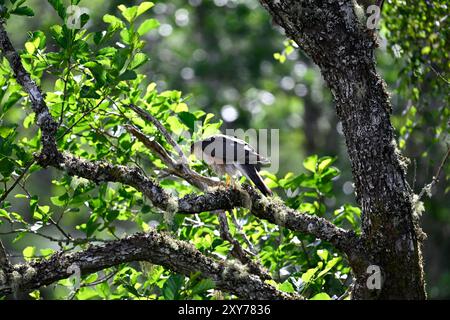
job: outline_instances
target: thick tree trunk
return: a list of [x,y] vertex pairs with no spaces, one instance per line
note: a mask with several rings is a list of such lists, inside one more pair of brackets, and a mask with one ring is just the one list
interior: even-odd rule
[[[352,297],[356,299],[425,299],[421,246],[423,234],[419,226],[418,215],[414,211],[413,194],[406,181],[404,160],[399,153],[395,143],[394,131],[390,122],[390,101],[384,83],[377,73],[375,66],[374,51],[376,44],[374,33],[366,28],[365,18],[355,14],[354,1],[272,0],[261,0],[262,5],[269,11],[275,22],[285,29],[287,36],[291,37],[312,59],[321,69],[322,74],[333,94],[339,119],[342,122],[356,189],[357,200],[362,209],[362,234],[358,254],[348,258],[353,269],[355,280]],[[377,286],[376,276],[371,273],[379,269],[381,273],[381,286]]]

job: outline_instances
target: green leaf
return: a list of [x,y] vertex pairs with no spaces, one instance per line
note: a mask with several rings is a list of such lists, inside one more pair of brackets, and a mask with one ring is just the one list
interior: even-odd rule
[[0,218],[5,218],[11,221],[11,218],[9,214],[6,210],[2,209],[0,209]]
[[55,205],[60,207],[64,206],[67,202],[68,198],[68,194],[66,193],[60,196],[55,196],[50,198],[51,202]]
[[431,52],[431,48],[430,46],[426,46],[421,49],[421,53],[422,55],[426,55],[430,53]]
[[318,157],[317,155],[313,155],[308,157],[303,161],[303,166],[308,170],[312,172],[316,172],[316,167],[318,159]]
[[317,249],[317,254],[323,261],[327,261],[328,260],[329,252],[325,249],[319,249],[318,251]]
[[36,300],[40,300],[41,298],[40,292],[39,290],[35,290],[31,292],[30,291],[29,296],[32,298]]
[[27,261],[31,260],[34,256],[36,251],[36,247],[32,246],[27,246],[23,251],[23,256]]
[[[67,40],[65,36],[64,37],[63,28],[59,25],[55,25],[51,27],[50,28],[50,33],[52,37],[58,44],[61,48],[66,48],[67,46]],[[52,57],[51,55],[50,58]]]
[[179,292],[184,282],[184,277],[179,275],[171,275],[168,280],[166,280],[163,286],[162,291],[163,295],[166,300],[177,300],[179,297]]
[[34,112],[29,114],[24,118],[23,123],[24,128],[26,128],[26,129],[30,127],[30,125],[34,123],[35,118],[35,114]]
[[97,273],[93,273],[89,275],[88,275],[84,281],[82,281],[86,284],[92,283],[93,282],[97,280],[98,279],[98,275]]
[[107,14],[103,16],[103,21],[106,23],[110,24],[113,29],[121,28],[125,27],[125,25],[123,21],[119,18],[109,14]]
[[311,281],[316,273],[317,273],[318,269],[317,266],[316,268],[312,268],[307,270],[306,272],[302,274],[301,279],[305,282],[307,283]]
[[31,42],[26,42],[25,44],[25,48],[27,52],[27,53],[32,54],[34,53],[36,49],[35,45]]
[[128,70],[124,72],[124,73],[120,75],[118,79],[121,81],[132,80],[136,79],[137,77],[137,73],[131,70]]
[[131,37],[132,35],[130,30],[124,28],[120,31],[120,35],[122,40],[125,44],[131,44]]
[[50,4],[55,9],[58,14],[60,18],[64,20],[66,16],[66,9],[64,5],[62,0],[47,0]]
[[98,293],[94,288],[88,287],[82,287],[78,292],[76,296],[77,296],[77,299],[82,300],[89,300],[98,297]]
[[15,169],[15,164],[13,161],[6,157],[4,157],[0,159],[0,174],[4,177],[9,177],[11,174]]
[[137,68],[146,63],[149,59],[146,54],[142,53],[137,53],[130,64],[129,68],[132,70],[136,69]]
[[118,8],[121,12],[123,16],[127,21],[131,23],[132,22],[136,19],[137,15],[138,7],[136,6],[130,7],[128,8],[124,5],[119,5]]
[[88,61],[84,66],[88,68],[91,72],[95,79],[98,83],[99,85],[103,85],[106,81],[106,73],[104,67],[100,64],[96,62],[92,61]]
[[325,267],[317,276],[317,278],[321,278],[322,277],[330,271],[342,258],[340,257],[335,257],[329,261],[328,262]]
[[140,36],[141,34],[141,36],[154,29],[158,27],[159,27],[160,23],[155,19],[152,18],[152,19],[145,20],[139,27],[137,31]]
[[14,92],[12,92],[8,98],[8,100],[4,103],[3,108],[3,112],[5,112],[19,101],[22,97],[21,93],[16,91]]
[[97,220],[97,216],[94,214],[92,215],[91,215],[87,223],[86,224],[86,236],[88,237],[92,236],[95,231],[96,231],[101,224],[94,222]]
[[331,300],[330,296],[326,293],[324,292],[320,292],[322,293],[319,293],[313,296],[310,300]]
[[97,93],[95,88],[88,86],[83,86],[81,89],[80,93],[80,97],[83,98],[88,98],[99,99],[100,97],[101,96]]
[[80,28],[84,26],[88,22],[90,18],[89,14],[85,13],[84,13],[79,17],[80,21]]
[[278,289],[284,292],[289,293],[294,293],[295,291],[295,290],[292,284],[287,280],[286,281],[279,285]]
[[24,16],[34,16],[34,13],[32,9],[26,6],[22,7],[19,7],[11,11],[11,14],[19,15]]
[[47,257],[55,253],[56,252],[55,250],[50,248],[45,248],[47,249],[41,249],[39,250],[41,255],[45,257]]
[[149,2],[145,1],[140,4],[137,9],[137,17],[141,15],[147,11],[154,6],[154,4],[153,2]]
[[192,294],[198,294],[207,291],[207,290],[215,288],[215,282],[210,279],[202,279],[201,281],[194,286],[192,288]]
[[190,112],[182,111],[177,114],[180,119],[184,125],[185,124],[188,127],[190,132],[193,133],[195,128],[196,117],[191,113]]
[[188,107],[186,103],[180,103],[175,106],[174,111],[176,113],[182,112],[186,112],[188,111]]
[[331,157],[324,157],[320,159],[319,160],[318,170],[320,173],[322,172],[327,168],[333,163],[335,162],[335,158]]

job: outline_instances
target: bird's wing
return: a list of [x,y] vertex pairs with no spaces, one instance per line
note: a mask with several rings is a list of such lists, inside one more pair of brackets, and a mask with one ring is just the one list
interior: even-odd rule
[[204,149],[204,153],[213,157],[219,161],[223,161],[223,163],[239,163],[243,164],[266,165],[271,162],[256,152],[254,148],[244,141],[230,136],[222,135],[216,135],[207,139],[207,145]]

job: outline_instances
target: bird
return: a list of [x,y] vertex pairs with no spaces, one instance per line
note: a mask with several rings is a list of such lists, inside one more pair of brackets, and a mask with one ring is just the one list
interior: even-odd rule
[[253,182],[263,195],[267,196],[271,196],[272,192],[264,182],[259,172],[262,166],[270,165],[270,161],[256,152],[255,149],[243,140],[230,136],[222,134],[217,134],[191,144],[191,152],[197,159],[202,160],[219,176],[226,175],[227,186],[228,186],[232,176],[243,175],[249,180]]

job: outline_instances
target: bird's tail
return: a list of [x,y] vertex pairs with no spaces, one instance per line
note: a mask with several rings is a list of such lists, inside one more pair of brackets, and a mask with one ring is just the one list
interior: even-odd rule
[[255,185],[265,196],[272,195],[272,192],[269,188],[264,182],[262,178],[254,165],[248,164],[239,164],[242,170],[241,171],[245,174],[248,179],[252,181]]

